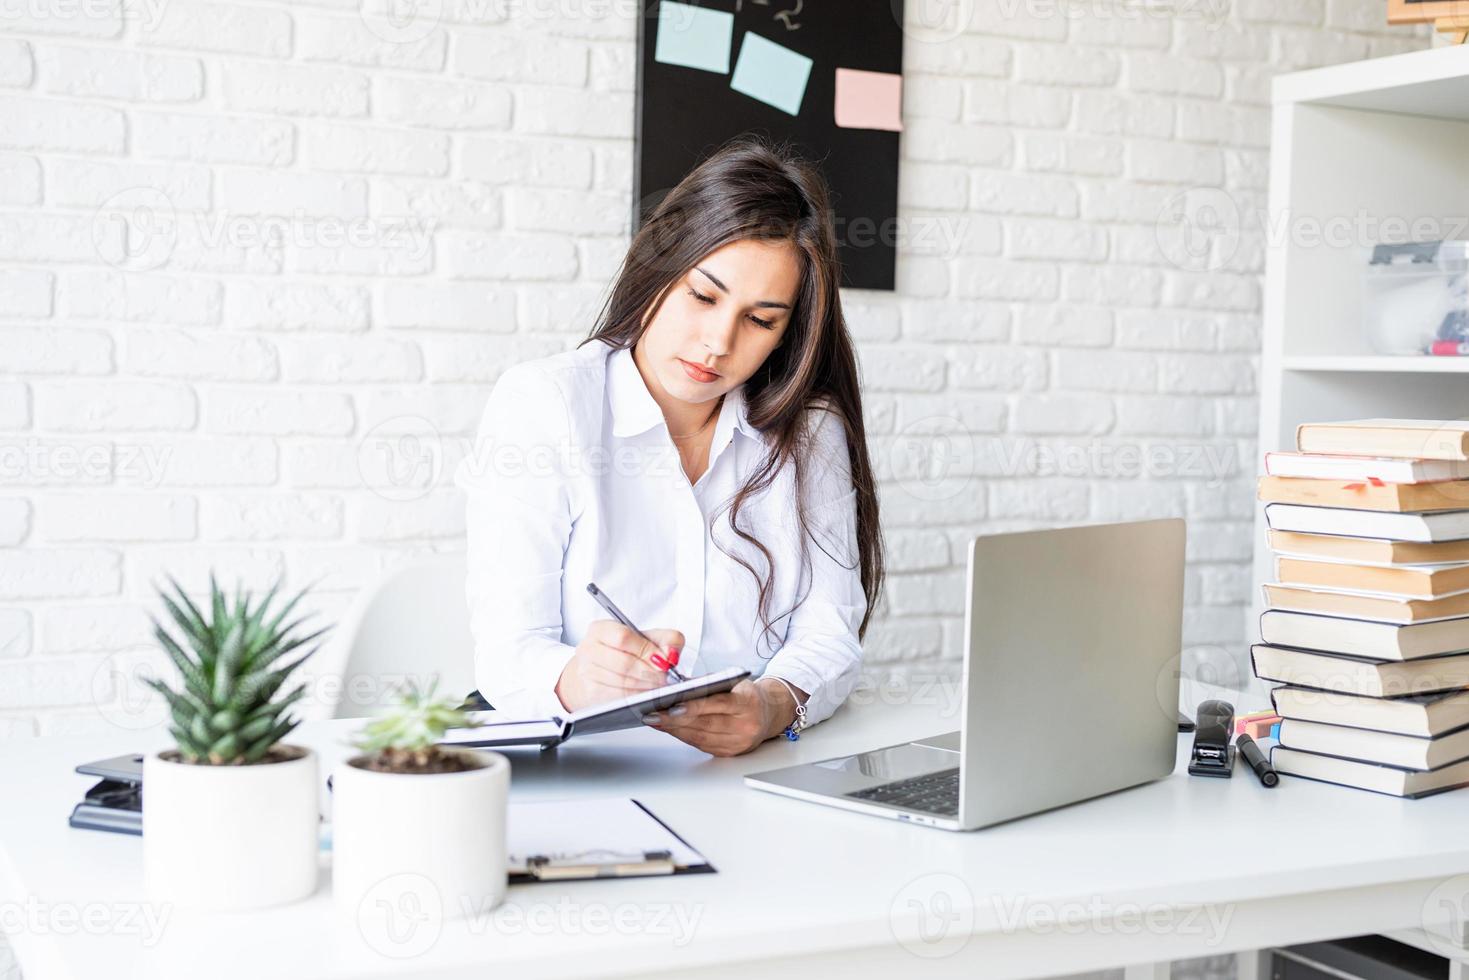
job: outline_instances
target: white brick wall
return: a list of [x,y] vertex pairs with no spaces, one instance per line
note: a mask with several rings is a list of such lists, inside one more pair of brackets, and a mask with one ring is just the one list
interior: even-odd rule
[[[374,440],[400,430],[436,432],[450,464],[504,366],[576,342],[627,243],[636,26],[628,4],[446,2],[441,23],[365,21],[351,0],[242,3],[0,0],[0,737],[83,730],[108,723],[94,701],[120,696],[109,671],[148,657],[152,583],[170,573],[196,589],[212,567],[257,586],[284,572],[297,585],[324,575],[322,606],[334,614],[375,574],[421,552],[462,547],[463,513],[448,481],[419,496],[368,486]],[[919,29],[908,40],[901,200],[906,227],[896,294],[849,292],[846,304],[863,356],[872,447],[883,478],[891,589],[867,647],[875,667],[917,665],[958,655],[962,545],[974,531],[1181,513],[1190,519],[1188,643],[1243,647],[1263,238],[1248,222],[1235,252],[1199,269],[1169,263],[1156,228],[1168,199],[1191,187],[1222,188],[1242,210],[1261,207],[1265,190],[1271,73],[1423,47],[1424,32],[1384,29],[1381,0],[1244,0],[1181,5],[1173,14],[1101,0],[1003,0],[959,5],[974,14],[968,32],[936,41]]]

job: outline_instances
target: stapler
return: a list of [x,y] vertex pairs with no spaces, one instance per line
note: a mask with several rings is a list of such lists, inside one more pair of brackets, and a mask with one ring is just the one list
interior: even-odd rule
[[1198,706],[1195,735],[1188,770],[1191,775],[1210,776],[1228,778],[1232,775],[1236,749],[1231,743],[1234,713],[1233,705],[1225,701],[1212,699],[1203,702]]

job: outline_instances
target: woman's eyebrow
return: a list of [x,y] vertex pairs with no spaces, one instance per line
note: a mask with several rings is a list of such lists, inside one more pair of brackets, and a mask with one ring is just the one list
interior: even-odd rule
[[[697,271],[707,278],[716,287],[727,294],[729,290],[725,284],[716,277],[701,267],[695,267],[695,271]],[[752,305],[762,308],[768,308],[791,309],[791,304],[770,300],[761,300]]]

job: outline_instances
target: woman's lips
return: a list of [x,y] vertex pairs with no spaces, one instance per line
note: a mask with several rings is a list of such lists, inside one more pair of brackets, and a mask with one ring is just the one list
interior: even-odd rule
[[717,373],[709,372],[689,362],[679,359],[680,363],[690,378],[695,381],[701,383],[709,383],[715,381],[719,376]]

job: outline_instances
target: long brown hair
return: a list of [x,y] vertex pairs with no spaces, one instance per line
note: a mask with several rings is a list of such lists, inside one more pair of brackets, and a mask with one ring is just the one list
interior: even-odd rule
[[[692,171],[660,201],[634,237],[591,335],[581,344],[599,340],[618,349],[633,347],[670,286],[710,253],[736,240],[789,240],[804,257],[802,281],[785,336],[744,385],[748,420],[771,439],[770,451],[728,506],[730,525],[736,535],[758,548],[771,572],[765,582],[748,561],[732,555],[760,584],[759,612],[767,634],[775,628],[768,614],[775,563],[768,549],[738,523],[746,498],[764,491],[788,462],[794,468],[803,579],[809,569],[808,539],[814,540],[805,506],[802,425],[808,409],[824,409],[838,416],[845,431],[856,504],[856,530],[862,586],[867,602],[858,635],[862,640],[879,599],[885,574],[877,492],[865,436],[857,360],[841,309],[839,260],[827,186],[819,170],[788,148],[748,136],[731,141]],[[795,612],[810,590],[776,620]]]

